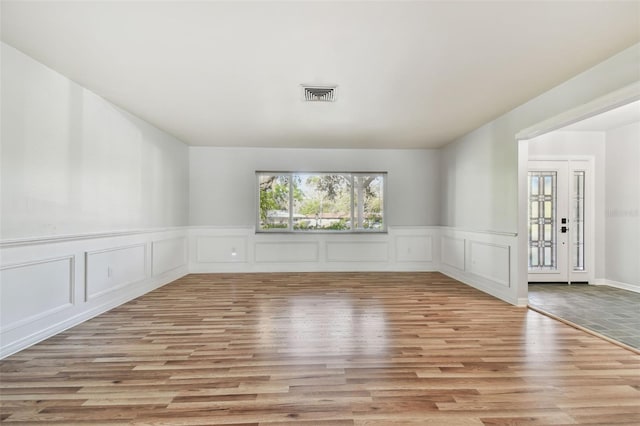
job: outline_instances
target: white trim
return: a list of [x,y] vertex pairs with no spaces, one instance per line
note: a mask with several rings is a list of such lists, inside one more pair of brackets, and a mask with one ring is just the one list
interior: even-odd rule
[[[327,241],[325,244],[325,258],[327,263],[351,263],[355,262],[362,263],[366,263],[371,262],[375,263],[382,262],[388,263],[391,257],[389,254],[390,248],[389,240],[382,241],[378,240],[372,241]],[[331,251],[331,246],[350,246],[348,245],[358,246],[367,245],[365,246],[382,245],[386,248],[384,258],[356,258],[346,259],[342,257],[335,257]]]
[[70,242],[91,239],[96,239],[145,234],[173,231],[179,231],[189,228],[185,226],[178,227],[156,228],[143,229],[123,230],[108,232],[85,233],[38,237],[32,237],[13,239],[0,240],[0,248],[57,243]]
[[568,162],[573,161],[590,161],[592,166],[596,158],[592,155],[533,155],[529,157],[529,161],[566,161]]
[[232,232],[231,236],[232,235],[236,235],[238,231],[242,230],[248,233],[252,233],[253,234],[255,230],[255,226],[251,225],[251,226],[240,225],[236,226],[230,225],[225,225],[221,226],[215,225],[201,225],[203,226],[195,225],[186,226],[178,228],[180,229],[195,230],[201,231],[199,230],[205,230],[222,231],[226,230]]
[[[171,237],[162,239],[154,240],[150,242],[151,249],[150,256],[151,258],[150,262],[151,272],[151,276],[158,276],[177,269],[188,265],[188,239],[186,235],[179,235]],[[182,241],[182,262],[174,267],[164,270],[159,271],[155,271],[154,267],[156,254],[157,250],[157,246],[162,243],[166,243],[172,241]]]
[[[438,226],[434,228],[443,230],[458,231],[462,232],[479,234],[488,235],[504,236],[511,237],[515,237],[519,234],[512,232],[501,231],[487,230],[475,230],[467,228],[458,227],[444,226]],[[396,228],[398,227],[393,227]]]
[[[312,263],[319,262],[320,258],[320,244],[318,241],[308,240],[304,240],[300,241],[260,241],[254,243],[254,261],[256,264],[267,263]],[[267,247],[275,245],[282,247],[299,247],[301,248],[305,246],[312,248],[313,252],[313,256],[298,258],[292,258],[284,260],[262,259],[260,257],[260,247]]]
[[[460,238],[454,237],[447,235],[441,235],[441,242],[440,247],[441,255],[440,257],[441,261],[441,265],[454,268],[459,271],[465,271],[466,259],[466,242],[464,238]],[[449,263],[445,258],[444,253],[445,253],[444,246],[444,241],[447,239],[453,241],[458,241],[462,242],[462,253],[463,253],[461,261],[461,267],[453,263]]]
[[612,280],[604,279],[598,279],[593,281],[593,285],[600,286],[607,286],[612,287],[637,293],[640,293],[640,286],[628,283],[625,283]]
[[640,81],[629,85],[577,107],[571,109],[524,129],[516,134],[516,142],[528,140],[575,123],[635,101],[640,100]]
[[[517,283],[517,271],[515,263],[517,256],[517,248],[518,238],[514,235],[498,235],[488,232],[472,232],[449,228],[441,230],[441,244],[434,246],[441,251],[435,255],[440,261],[438,269],[440,272],[479,290],[517,306],[519,299],[523,297],[518,293],[519,287],[512,283]],[[499,268],[503,271],[508,271],[508,277],[502,280],[492,276],[481,276],[487,274],[479,274],[473,269],[481,270],[486,267],[492,268],[496,265],[470,265],[472,251],[471,247],[472,243],[481,244],[476,247],[499,247],[507,250],[508,256],[502,260],[508,264],[500,263]],[[441,245],[447,239],[462,242],[463,252],[458,251],[451,254],[456,257],[448,260],[450,264],[446,264],[445,253]],[[497,259],[491,258],[492,263]],[[475,261],[481,261],[480,257]]]
[[468,248],[469,254],[471,259],[473,259],[473,246],[482,246],[500,248],[506,250],[507,258],[507,276],[506,281],[500,280],[495,277],[473,271],[473,261],[470,260],[471,265],[468,269],[468,273],[479,277],[487,280],[502,284],[507,287],[511,287],[511,273],[510,269],[511,257],[511,248],[509,245],[490,243],[485,242],[481,241],[469,240]]
[[458,270],[452,267],[448,267],[444,266],[439,272],[462,283],[481,291],[489,295],[497,298],[509,304],[516,304],[517,299],[515,299],[511,296],[509,287],[503,286],[504,285],[495,286],[495,281],[480,277],[476,274],[472,274],[465,271]]
[[[112,292],[122,289],[122,288],[145,280],[149,278],[147,271],[148,266],[147,263],[147,243],[141,243],[139,244],[135,244],[123,246],[118,246],[100,250],[90,251],[85,251],[84,262],[84,270],[85,274],[84,281],[85,302],[86,302]],[[119,284],[95,293],[89,293],[90,288],[89,275],[90,270],[91,270],[89,262],[92,255],[118,251],[123,250],[132,249],[135,248],[143,248],[143,269],[146,275],[141,279],[128,281],[124,281]]]
[[76,282],[75,277],[75,270],[76,256],[73,254],[49,259],[44,259],[16,264],[1,266],[0,270],[17,269],[33,266],[63,261],[68,261],[69,267],[69,279],[68,283],[69,293],[69,297],[67,303],[58,306],[14,322],[7,325],[0,323],[0,333],[4,333],[37,321],[45,317],[67,309],[71,308],[76,304],[75,297]]
[[74,259],[76,255],[72,254],[67,255],[59,256],[52,258],[47,258],[30,261],[8,264],[0,266],[0,270],[14,269],[19,268],[54,262],[63,260]]
[[147,244],[145,243],[140,243],[136,244],[132,244],[119,246],[115,246],[104,249],[94,250],[84,252],[86,256],[90,256],[90,255],[106,253],[110,252],[123,250],[131,248],[143,247]]

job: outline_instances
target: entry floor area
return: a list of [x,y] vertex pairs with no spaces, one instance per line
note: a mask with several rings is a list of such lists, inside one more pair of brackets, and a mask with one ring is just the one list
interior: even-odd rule
[[0,361],[0,420],[3,424],[84,425],[142,424],[153,425],[307,425],[322,426],[465,425],[640,424],[640,355],[528,309],[512,306],[439,273],[292,273],[283,274],[243,274],[189,275]]
[[534,307],[635,348],[640,349],[640,293],[633,292],[607,286],[600,286],[581,284],[529,284],[529,304]]

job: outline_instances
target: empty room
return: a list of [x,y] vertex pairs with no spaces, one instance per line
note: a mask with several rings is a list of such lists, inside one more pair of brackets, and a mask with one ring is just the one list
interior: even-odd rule
[[640,1],[40,1],[0,0],[0,96],[0,422],[6,424],[73,425],[517,425],[638,425],[640,416]]

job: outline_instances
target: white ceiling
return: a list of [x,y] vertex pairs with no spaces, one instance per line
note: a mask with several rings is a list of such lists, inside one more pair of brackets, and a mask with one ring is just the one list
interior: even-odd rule
[[640,122],[640,101],[636,101],[586,119],[560,129],[564,131],[606,131],[634,123]]
[[[188,2],[150,1],[64,2],[2,1],[2,40],[118,105],[192,145],[294,147],[407,148],[438,147],[466,133],[616,53],[640,41],[640,1],[555,1],[321,2]],[[299,84],[338,84],[338,100],[333,103],[302,103]]]

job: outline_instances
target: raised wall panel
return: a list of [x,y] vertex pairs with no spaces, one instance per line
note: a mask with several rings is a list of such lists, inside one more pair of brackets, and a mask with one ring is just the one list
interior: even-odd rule
[[363,241],[359,242],[328,242],[326,246],[327,248],[327,262],[384,262],[388,261],[388,242]]
[[[3,262],[0,271],[0,358],[7,356],[114,307],[170,282],[186,274],[186,230],[173,229],[167,230],[157,230],[64,236],[14,241],[0,241],[0,257]],[[151,276],[151,243],[155,240],[161,243],[156,246],[156,261],[164,262],[173,269],[156,276]],[[175,246],[182,247],[177,261],[167,258]],[[184,266],[179,268],[173,266],[180,263]],[[50,252],[61,255],[49,256]]]
[[441,242],[441,262],[444,264],[460,270],[465,270],[465,240],[442,235]]
[[259,242],[255,244],[255,262],[281,262],[285,263],[294,262],[317,262],[319,259],[319,244],[316,242]]
[[512,285],[515,279],[511,275],[516,269],[515,258],[517,235],[511,233],[497,232],[480,232],[461,230],[448,228],[443,230],[441,238],[440,267],[441,271],[451,277],[480,290],[513,304],[526,305],[526,298],[521,299],[518,294],[518,285]]
[[100,296],[125,286],[146,279],[146,247],[143,243],[138,245],[112,248],[107,250],[95,251],[86,253],[86,282],[85,284],[87,300]]
[[396,261],[401,262],[428,262],[432,261],[432,240],[431,236],[425,235],[421,235],[417,236],[396,236]]
[[296,234],[292,233],[255,233],[253,228],[240,227],[234,228],[194,228],[189,229],[189,263],[190,271],[196,273],[219,272],[300,271],[365,270],[432,270],[438,266],[440,247],[434,247],[434,237],[439,236],[439,230],[434,227],[404,227],[390,228],[388,233],[346,233],[312,232]]
[[74,283],[74,256],[38,261],[2,267],[0,274],[0,323],[3,331],[31,322],[73,305]]
[[247,262],[247,238],[236,236],[202,236],[197,238],[196,245],[196,258],[198,263],[216,263],[239,262]]
[[510,283],[510,246],[474,241],[469,241],[469,261],[467,266],[467,270],[472,273],[479,276],[502,285],[509,287]]
[[186,240],[183,236],[176,238],[154,241],[152,243],[152,275],[156,276],[178,268],[186,264]]

